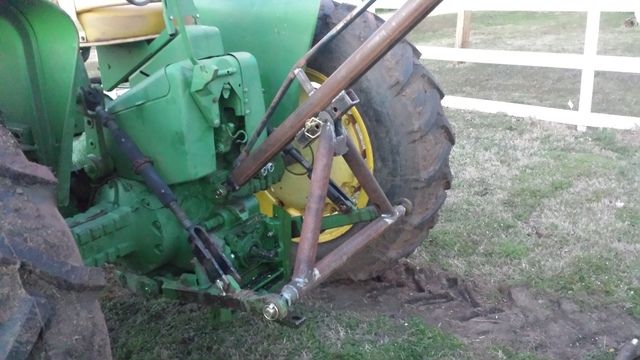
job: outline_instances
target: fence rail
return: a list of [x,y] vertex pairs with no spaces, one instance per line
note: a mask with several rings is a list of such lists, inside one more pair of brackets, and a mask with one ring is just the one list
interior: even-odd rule
[[[469,62],[491,64],[526,66],[554,68],[569,69],[582,69],[581,61],[586,57],[582,54],[516,51],[475,49],[463,48],[453,48],[426,46],[417,45],[416,48],[423,54],[423,58],[434,60]],[[640,74],[640,58],[633,57],[597,55],[592,59],[595,72],[596,71],[619,72]]]
[[[640,0],[615,0],[611,1],[593,0],[547,0],[527,1],[505,0],[445,0],[430,16],[452,13],[458,13],[458,19],[456,39],[457,48],[418,46],[424,59],[463,62],[572,69],[582,70],[579,104],[577,111],[455,96],[447,96],[443,101],[443,105],[454,108],[494,113],[502,112],[514,116],[532,117],[543,120],[575,125],[584,130],[586,126],[626,129],[640,128],[640,117],[622,116],[592,112],[592,103],[595,71],[605,71],[640,74],[640,58],[634,57],[597,55],[597,49],[601,12],[638,12],[640,8]],[[587,12],[584,54],[475,49],[462,48],[469,31],[469,19],[464,14],[469,11]],[[374,11],[382,9],[395,10],[406,1],[398,0],[377,0]]]
[[[593,0],[539,0],[535,1],[519,0],[445,0],[432,12],[431,16],[454,13],[464,10],[471,11],[509,11],[556,12],[583,12],[591,10],[597,10],[601,12],[636,12],[640,10],[640,2],[637,0],[613,0],[609,1]],[[377,0],[372,7],[375,10],[384,9],[393,10],[398,9],[407,0]],[[357,3],[359,0],[351,0],[348,2]]]

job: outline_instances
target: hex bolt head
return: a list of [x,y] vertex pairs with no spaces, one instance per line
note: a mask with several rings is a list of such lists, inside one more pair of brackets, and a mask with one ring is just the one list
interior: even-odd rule
[[217,286],[223,296],[226,295],[225,286],[224,282],[219,279],[218,278],[215,282],[216,288]]
[[221,199],[225,197],[227,195],[227,191],[226,190],[223,186],[219,186],[216,190],[215,192],[215,196],[217,199]]

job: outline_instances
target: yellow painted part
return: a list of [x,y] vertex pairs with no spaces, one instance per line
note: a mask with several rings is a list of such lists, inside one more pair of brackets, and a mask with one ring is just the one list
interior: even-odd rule
[[86,36],[86,42],[95,43],[116,41],[155,35],[161,32],[165,26],[162,14],[162,3],[151,3],[145,6],[122,5],[118,6],[110,6],[102,7],[98,6],[94,8],[86,7],[84,11],[78,12],[77,16]]
[[[257,194],[261,210],[265,215],[272,216],[272,210],[274,203],[282,206],[293,216],[302,215],[306,204],[309,187],[309,180],[303,168],[298,164],[293,164],[288,167],[281,181],[273,186],[269,190]],[[373,172],[374,164],[373,149],[363,119],[355,107],[342,118],[344,128],[350,137],[361,150],[369,169]],[[354,199],[358,208],[366,207],[368,201],[368,197],[365,192],[361,190],[357,180],[350,170],[342,157],[336,157],[333,162],[331,175],[331,179],[342,188],[345,193]],[[342,235],[350,229],[351,225],[327,230],[320,235],[319,243],[330,241]],[[311,81],[320,84],[326,80],[325,76],[315,70],[307,69],[306,73]],[[311,160],[318,144],[314,143],[311,147],[303,150],[303,154],[307,160]],[[337,210],[331,202],[327,200],[325,207],[325,215],[336,214]],[[301,101],[305,100],[306,96],[302,96]],[[298,238],[292,240],[297,242]]]

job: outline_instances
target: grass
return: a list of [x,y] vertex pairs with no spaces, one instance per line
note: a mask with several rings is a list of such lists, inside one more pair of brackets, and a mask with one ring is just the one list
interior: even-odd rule
[[[498,115],[490,115],[450,110],[447,115],[455,122],[458,141],[451,158],[455,181],[438,223],[430,237],[412,258],[414,263],[445,268],[496,292],[503,285],[526,285],[541,293],[569,297],[586,309],[614,303],[640,318],[640,153],[640,133],[593,129],[583,133],[569,127]],[[120,296],[102,303],[110,326],[115,356],[119,359],[227,358],[304,359],[470,359],[479,358],[535,360],[537,355],[502,346],[476,348],[479,344],[466,344],[419,318],[403,318],[363,311],[336,311],[329,304],[303,305],[302,310],[309,320],[301,329],[293,329],[267,323],[252,315],[240,314],[229,322],[220,322],[211,310],[194,305],[179,306],[167,300],[155,301]],[[611,359],[611,352],[593,353],[590,359]]]
[[455,120],[459,142],[451,155],[455,182],[438,224],[420,253],[424,261],[433,262],[476,281],[487,283],[531,286],[538,290],[574,298],[589,303],[615,303],[625,307],[633,314],[640,315],[639,277],[640,260],[640,133],[593,129],[582,134],[568,127],[497,115],[489,115],[450,110],[449,116]]
[[[583,53],[584,35],[586,23],[586,13],[522,12],[473,12],[470,41],[473,48],[532,51]],[[624,28],[623,23],[626,18],[631,17],[632,13],[602,13],[600,25],[599,46],[599,55],[640,56],[640,48],[633,45],[640,42],[640,30],[636,28]],[[456,22],[456,13],[431,17],[419,25],[408,37],[411,42],[435,46],[454,46]]]
[[[503,285],[526,285],[542,293],[568,297],[589,307],[615,303],[640,319],[640,133],[593,129],[582,133],[572,128],[516,118],[459,111],[447,111],[459,139],[450,159],[455,179],[437,225],[412,260],[419,265],[439,266],[495,291]],[[103,305],[112,337],[114,353],[117,359],[172,359],[176,358],[281,359],[478,359],[474,344],[467,344],[416,317],[407,319],[363,311],[335,311],[330,304],[302,306],[308,322],[298,330],[267,323],[251,315],[239,314],[228,322],[221,322],[209,308],[122,296],[104,299]],[[568,101],[578,104],[580,73],[576,71],[426,61],[448,94],[567,108]],[[585,14],[524,13],[473,13],[473,47],[519,50],[582,52]],[[597,73],[594,111],[640,116],[640,77],[625,74]],[[621,23],[628,14],[603,14],[599,49],[602,54],[640,56],[640,47],[628,45],[640,43],[640,29],[624,29]],[[438,16],[426,22],[409,36],[411,40],[429,45],[453,46],[455,16]],[[490,359],[537,359],[535,354],[520,352],[505,346],[485,347]],[[589,355],[592,360],[613,359],[613,354],[603,350]]]
[[[640,234],[640,197],[637,192],[640,176],[640,135],[600,129],[578,134],[568,128],[497,115],[482,115],[453,111],[449,114],[458,129],[459,142],[452,157],[456,181],[438,227],[432,232],[428,258],[472,278],[493,283],[526,284],[551,293],[574,296],[588,302],[589,296],[598,296],[601,301],[621,304],[638,317],[640,310],[637,275]],[[580,71],[477,64],[456,64],[438,61],[425,61],[449,94],[564,108],[579,103]],[[471,46],[477,48],[582,53],[586,15],[582,13],[501,13],[479,12],[472,15]],[[595,80],[593,111],[640,117],[640,75],[597,72]],[[640,28],[624,28],[623,21],[632,14],[602,13],[599,54],[640,57]],[[408,37],[414,42],[438,46],[452,46],[455,32],[455,14],[435,17],[425,22]]]
[[461,359],[470,358],[465,346],[454,337],[417,319],[396,319],[374,314],[370,316],[354,312],[335,313],[329,307],[303,308],[309,319],[302,328],[294,329],[266,322],[252,315],[238,314],[231,321],[221,322],[212,310],[194,305],[181,306],[168,300],[148,301],[141,298],[115,300],[106,303],[104,307],[108,322],[119,324],[112,332],[114,354],[117,359],[169,359],[184,358],[197,359],[214,358],[237,359],[357,359]]
[[[571,70],[467,63],[459,64],[440,61],[424,61],[440,81],[447,94],[568,109],[570,103],[578,107],[581,74],[580,70]],[[477,12],[472,14],[471,48],[578,53],[583,52],[586,15],[582,13]],[[631,74],[607,72],[596,72],[594,90],[593,111],[640,117],[640,74]],[[602,13],[601,30],[599,38],[599,55],[640,56],[640,28],[624,28],[623,22],[631,13]],[[455,15],[441,15],[428,19],[410,34],[409,39],[416,43],[437,46],[453,46],[455,35]]]

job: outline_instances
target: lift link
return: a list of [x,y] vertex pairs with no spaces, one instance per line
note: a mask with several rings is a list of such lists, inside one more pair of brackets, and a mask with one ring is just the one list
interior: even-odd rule
[[230,262],[224,255],[218,246],[203,228],[191,221],[178,203],[176,196],[167,184],[160,176],[150,160],[146,157],[128,134],[118,126],[113,115],[104,109],[104,99],[100,90],[93,88],[83,89],[83,100],[89,116],[100,122],[102,126],[110,130],[117,147],[127,158],[131,163],[136,174],[140,175],[147,186],[164,206],[170,209],[188,234],[188,240],[195,258],[205,270],[208,278],[213,284],[220,279],[226,287],[229,281],[225,276],[232,276],[237,282],[241,278]]

